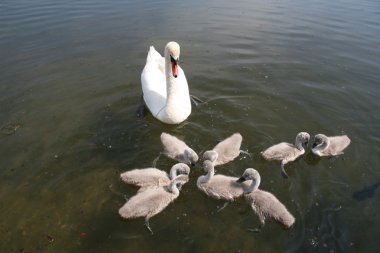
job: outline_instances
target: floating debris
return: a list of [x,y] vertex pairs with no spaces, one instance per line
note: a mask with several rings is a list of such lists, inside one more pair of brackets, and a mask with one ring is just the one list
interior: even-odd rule
[[22,127],[22,125],[18,123],[14,124],[8,124],[1,127],[0,128],[0,133],[6,135],[11,135],[15,134],[18,129]]
[[49,243],[53,243],[55,239],[54,238],[54,237],[50,235],[46,235],[46,237]]

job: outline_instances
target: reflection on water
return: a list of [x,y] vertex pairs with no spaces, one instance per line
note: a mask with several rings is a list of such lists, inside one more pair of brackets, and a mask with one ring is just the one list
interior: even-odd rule
[[[46,1],[6,0],[1,3],[0,40],[0,213],[3,218],[0,222],[1,252],[250,252],[376,252],[380,250],[377,238],[380,231],[379,201],[374,180],[380,177],[377,154],[380,150],[379,124],[380,70],[378,65],[380,41],[379,2],[370,0],[322,2],[286,1],[192,1],[182,2],[166,0],[156,2],[126,1]],[[120,182],[119,174],[128,169],[149,167],[161,149],[159,137],[164,130],[185,141],[199,153],[214,146],[216,141],[239,131],[243,137],[242,149],[252,153],[217,169],[217,173],[238,176],[248,167],[255,167],[262,176],[262,189],[274,193],[296,218],[295,227],[288,232],[270,221],[258,235],[246,231],[259,225],[257,218],[243,200],[236,201],[221,212],[216,211],[224,202],[212,199],[199,192],[194,182],[203,172],[199,164],[191,171],[189,183],[184,186],[180,198],[150,221],[156,235],[152,236],[144,229],[143,219],[124,221],[118,217],[117,211],[137,190]],[[148,114],[145,118],[137,118],[136,111],[141,102],[140,74],[145,62],[148,46],[153,44],[160,53],[168,40],[177,40],[181,46],[181,65],[186,73],[191,93],[208,102],[195,108],[188,120],[177,126],[164,125]],[[343,156],[333,159],[317,158],[309,152],[287,167],[288,181],[281,177],[278,163],[267,162],[258,156],[266,147],[282,141],[291,142],[299,131],[332,135],[347,134],[353,141]],[[169,170],[173,163],[170,159],[159,159],[158,168]]]

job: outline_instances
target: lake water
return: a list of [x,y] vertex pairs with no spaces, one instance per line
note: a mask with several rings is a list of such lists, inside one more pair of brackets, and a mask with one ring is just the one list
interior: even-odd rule
[[[0,4],[0,155],[0,252],[380,252],[380,190],[375,185],[380,181],[379,159],[380,143],[380,2],[375,0],[301,1],[207,1],[67,0],[2,0]],[[244,200],[238,200],[217,213],[217,209],[224,203],[208,197],[196,189],[196,179],[204,173],[199,164],[192,170],[189,183],[184,186],[178,199],[149,223],[155,233],[152,237],[143,225],[144,219],[122,220],[117,211],[137,190],[119,181],[119,174],[127,169],[150,167],[161,149],[159,137],[164,130],[183,140],[200,154],[234,132],[240,132],[244,138],[242,148],[253,156],[242,155],[235,161],[217,169],[217,173],[238,176],[248,167],[255,167],[262,176],[261,189],[274,193],[297,219],[292,230],[284,230],[277,224],[269,221],[259,234],[246,230],[258,226],[258,219]],[[181,46],[181,65],[187,76],[191,94],[208,102],[193,109],[191,116],[182,124],[173,126],[160,123],[149,114],[144,118],[137,118],[136,111],[141,102],[140,74],[144,66],[149,45],[154,45],[161,54],[167,41],[176,40]],[[332,135],[346,134],[353,140],[344,155],[334,159],[317,158],[308,150],[303,157],[286,166],[290,179],[282,179],[279,163],[264,161],[259,155],[262,150],[281,141],[292,142],[299,131]],[[162,157],[156,165],[167,172],[174,162]]]

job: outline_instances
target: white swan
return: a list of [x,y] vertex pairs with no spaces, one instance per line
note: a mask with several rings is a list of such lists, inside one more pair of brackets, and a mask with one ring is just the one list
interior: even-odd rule
[[184,72],[178,64],[180,53],[180,46],[175,42],[169,42],[165,48],[165,55],[163,57],[151,46],[147,56],[146,64],[141,75],[141,80],[144,102],[154,117],[163,122],[169,124],[177,124],[182,122],[187,119],[191,112],[191,104],[187,80]]

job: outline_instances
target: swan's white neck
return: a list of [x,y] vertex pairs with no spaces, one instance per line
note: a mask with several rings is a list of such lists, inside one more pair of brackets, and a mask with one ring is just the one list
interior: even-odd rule
[[177,91],[178,83],[178,77],[176,78],[173,76],[171,63],[170,54],[167,49],[166,51],[165,49],[165,72],[166,80],[167,98],[166,103],[167,107],[173,100]]

